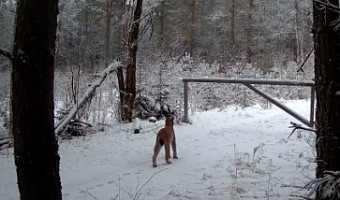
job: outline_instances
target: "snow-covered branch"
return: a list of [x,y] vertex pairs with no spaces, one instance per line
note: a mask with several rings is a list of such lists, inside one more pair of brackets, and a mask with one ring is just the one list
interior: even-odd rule
[[6,57],[11,60],[13,59],[13,57],[11,53],[10,52],[10,51],[3,49],[0,48],[0,55],[2,55]]
[[315,193],[319,193],[323,199],[336,200],[340,199],[340,171],[325,171],[323,177],[311,181],[305,188],[307,189],[308,193],[307,192],[307,197],[312,197]]
[[13,145],[13,138],[11,137],[3,137],[5,138],[0,138],[0,150],[3,149],[10,147],[14,146]]
[[302,124],[293,123],[295,122],[290,122],[292,126],[288,127],[291,128],[293,128],[292,132],[290,134],[287,139],[288,142],[288,140],[291,136],[296,130],[300,129],[316,133],[318,132],[314,129],[312,128],[306,128],[301,125]]
[[115,62],[111,64],[104,70],[97,76],[99,76],[94,82],[90,84],[89,88],[85,91],[83,98],[80,100],[78,104],[74,106],[66,116],[56,125],[55,130],[55,134],[58,135],[64,130],[69,123],[76,115],[80,109],[84,107],[89,100],[94,96],[96,90],[102,83],[106,78],[107,76],[113,72],[119,67],[121,66],[121,62],[116,61]]
[[313,2],[321,5],[328,8],[328,9],[332,10],[336,12],[340,12],[340,10],[339,6],[336,5],[329,2],[330,1],[324,2],[318,0],[314,0]]

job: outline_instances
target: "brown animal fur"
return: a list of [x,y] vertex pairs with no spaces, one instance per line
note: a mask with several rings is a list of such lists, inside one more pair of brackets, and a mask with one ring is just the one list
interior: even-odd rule
[[160,130],[157,135],[155,144],[153,157],[152,159],[153,163],[153,167],[157,167],[157,163],[156,162],[159,152],[163,145],[164,145],[165,149],[165,159],[167,164],[171,164],[170,157],[171,157],[170,152],[170,144],[171,144],[173,152],[173,157],[174,159],[178,159],[177,154],[176,144],[176,140],[174,131],[173,127],[174,123],[174,117],[166,117],[165,126],[165,127]]

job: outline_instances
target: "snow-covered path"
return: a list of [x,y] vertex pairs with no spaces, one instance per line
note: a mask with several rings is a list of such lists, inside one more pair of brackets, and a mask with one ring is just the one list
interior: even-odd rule
[[[144,128],[140,134],[134,135],[129,125],[116,125],[102,133],[61,142],[60,146],[61,166],[61,174],[64,200],[73,200],[150,199],[185,199],[208,200],[242,199],[246,200],[259,199],[294,199],[289,195],[294,194],[296,188],[286,186],[301,186],[314,177],[315,165],[312,161],[314,157],[314,149],[307,143],[313,143],[312,133],[304,132],[298,132],[286,141],[291,131],[289,121],[297,121],[276,107],[266,110],[256,107],[237,110],[233,107],[220,111],[216,110],[195,113],[191,118],[193,124],[181,124],[175,126],[179,158],[170,165],[165,164],[163,148],[158,158],[158,168],[152,168],[151,163],[152,152],[156,133],[159,127],[163,126],[163,120],[154,124],[147,122],[141,122]],[[0,199],[11,200],[18,199],[18,192],[16,184],[14,162],[11,154],[12,150],[0,153]],[[309,101],[294,101],[286,103],[307,118],[309,106]]]

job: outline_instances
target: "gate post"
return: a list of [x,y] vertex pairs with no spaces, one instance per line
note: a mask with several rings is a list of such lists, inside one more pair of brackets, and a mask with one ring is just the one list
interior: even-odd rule
[[184,81],[184,115],[183,122],[189,123],[188,112],[188,82],[186,81]]

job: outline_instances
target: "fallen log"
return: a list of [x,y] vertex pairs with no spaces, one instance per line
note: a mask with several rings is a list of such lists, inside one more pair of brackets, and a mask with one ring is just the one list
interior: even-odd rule
[[63,119],[59,121],[55,127],[55,133],[58,137],[62,132],[76,115],[80,109],[84,107],[89,100],[93,97],[97,88],[101,85],[108,75],[115,71],[116,71],[117,68],[121,66],[121,62],[116,61],[115,62],[111,64],[98,75],[99,76],[94,82],[90,84],[89,88],[85,91],[83,98],[80,100],[78,104],[73,107],[70,111]]

